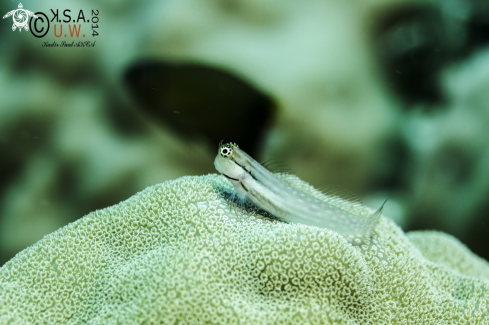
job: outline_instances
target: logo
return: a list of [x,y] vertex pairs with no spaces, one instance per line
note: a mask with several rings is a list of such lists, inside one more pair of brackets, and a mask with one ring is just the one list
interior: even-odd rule
[[33,36],[37,38],[43,38],[51,31],[55,37],[64,39],[61,43],[55,42],[43,42],[42,47],[95,47],[95,40],[91,41],[83,40],[87,36],[95,37],[100,35],[98,30],[99,26],[99,10],[93,9],[87,12],[82,10],[78,10],[78,14],[73,16],[71,9],[50,9],[52,16],[50,17],[43,12],[33,12],[23,9],[22,3],[19,3],[18,8],[7,13],[3,19],[13,16],[13,21],[12,30],[15,31],[16,29],[30,31]]
[[14,31],[18,28],[20,33],[23,27],[28,32],[29,28],[27,24],[28,22],[28,16],[32,16],[37,19],[37,17],[33,12],[23,9],[23,5],[19,2],[18,9],[10,11],[5,16],[4,14],[3,19],[13,16],[13,20],[14,24],[12,26],[12,31]]

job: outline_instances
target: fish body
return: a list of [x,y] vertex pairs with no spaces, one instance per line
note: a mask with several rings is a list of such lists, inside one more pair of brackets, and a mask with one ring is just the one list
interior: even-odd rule
[[320,199],[293,186],[282,180],[263,166],[242,150],[234,143],[228,143],[219,145],[219,150],[214,162],[215,168],[233,184],[238,196],[242,199],[247,199],[260,208],[268,212],[284,222],[299,223],[329,229],[337,232],[350,240],[355,240],[358,244],[370,237],[381,216],[383,206],[366,218]]

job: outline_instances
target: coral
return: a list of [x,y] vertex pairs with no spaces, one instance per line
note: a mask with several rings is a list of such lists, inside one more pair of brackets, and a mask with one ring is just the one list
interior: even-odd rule
[[[417,232],[407,236],[389,219],[383,217],[376,230],[373,242],[363,247],[354,247],[341,236],[329,230],[296,224],[286,224],[270,219],[265,213],[250,206],[238,207],[228,205],[231,186],[222,176],[208,175],[199,177],[185,177],[153,186],[112,207],[96,211],[49,235],[17,255],[0,269],[0,324],[58,323],[63,324],[164,324],[178,323],[183,324],[209,323],[222,324],[442,324],[489,323],[489,264],[471,254],[455,239],[443,234]],[[301,183],[304,190],[313,191],[307,184]],[[295,179],[289,177],[294,184],[301,184]]]
[[481,277],[489,279],[489,270],[487,267],[487,262],[474,254],[457,240],[453,237],[445,233],[437,231],[414,231],[407,234],[408,239],[420,250],[424,257],[437,264],[444,265],[449,268],[457,271],[465,275],[475,277]]

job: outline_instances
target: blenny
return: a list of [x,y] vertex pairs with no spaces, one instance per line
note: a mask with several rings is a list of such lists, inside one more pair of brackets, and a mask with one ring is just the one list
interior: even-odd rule
[[335,199],[330,202],[318,198],[282,180],[242,150],[234,143],[221,144],[214,162],[216,169],[232,183],[240,199],[247,199],[258,207],[271,214],[280,220],[290,223],[298,223],[332,230],[342,235],[350,241],[359,244],[370,238],[381,216],[384,204],[376,211],[365,217],[345,209],[345,200],[339,200],[340,204],[335,204]]

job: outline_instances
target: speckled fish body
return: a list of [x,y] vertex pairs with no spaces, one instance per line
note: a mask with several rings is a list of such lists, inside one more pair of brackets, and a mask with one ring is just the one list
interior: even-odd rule
[[329,229],[335,231],[349,239],[356,238],[356,242],[370,237],[381,215],[382,207],[368,217],[363,217],[319,199],[283,181],[243,151],[234,143],[219,145],[219,151],[214,162],[216,169],[232,183],[239,197],[248,199],[258,207],[270,213],[282,221],[293,223],[299,223]]

